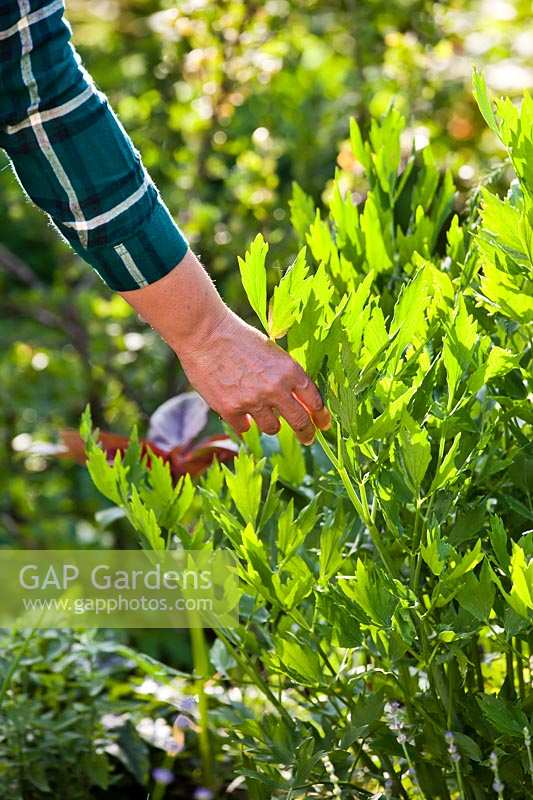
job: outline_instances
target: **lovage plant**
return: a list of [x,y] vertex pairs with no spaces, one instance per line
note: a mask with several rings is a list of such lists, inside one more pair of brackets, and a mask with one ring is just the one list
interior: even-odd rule
[[183,547],[221,546],[235,551],[245,589],[238,629],[218,630],[208,673],[198,676],[232,685],[234,702],[203,718],[203,758],[235,757],[235,773],[245,781],[249,798],[371,797],[479,800],[492,797],[529,798],[533,790],[533,761],[531,752],[533,567],[531,410],[533,218],[533,101],[526,95],[519,109],[505,99],[493,105],[481,76],[474,75],[475,94],[483,116],[507,150],[516,175],[505,199],[491,191],[490,180],[473,198],[464,223],[453,212],[454,190],[450,177],[437,169],[430,147],[402,157],[403,118],[394,110],[372,124],[366,141],[354,120],[350,131],[353,155],[365,170],[369,190],[360,205],[351,197],[349,173],[338,172],[326,218],[296,186],[290,211],[302,248],[267,304],[266,243],[258,237],[239,265],[249,300],[271,338],[285,341],[289,351],[320,384],[335,421],[331,429],[305,451],[286,425],[276,439],[249,432],[232,467],[215,463],[199,481],[173,487],[163,464],[149,473],[131,453],[112,467],[90,445],[90,471],[103,493],[124,508],[147,545],[178,539]]

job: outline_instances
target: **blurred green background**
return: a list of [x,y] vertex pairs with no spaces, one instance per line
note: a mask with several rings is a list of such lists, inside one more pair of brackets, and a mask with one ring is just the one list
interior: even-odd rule
[[[153,0],[71,0],[67,5],[76,44],[86,66],[109,99],[142,154],[169,207],[232,307],[251,318],[241,293],[236,260],[259,230],[269,240],[275,269],[284,269],[295,250],[288,205],[294,180],[319,204],[326,203],[337,163],[351,174],[351,190],[363,198],[366,188],[347,141],[349,117],[354,114],[365,128],[370,112],[384,112],[393,101],[409,120],[404,152],[433,141],[441,164],[451,167],[457,184],[459,211],[473,185],[499,161],[496,141],[483,123],[469,91],[472,65],[483,67],[493,91],[517,96],[533,84],[533,41],[530,0],[457,0],[450,2],[355,0],[184,1],[176,3]],[[44,216],[27,202],[4,156],[0,153],[0,404],[1,408],[0,493],[0,545],[28,547],[85,546],[120,543],[120,524],[107,531],[93,516],[103,504],[81,467],[27,449],[36,441],[56,442],[60,429],[77,426],[82,408],[90,401],[96,424],[123,434],[137,421],[144,432],[147,418],[161,402],[188,386],[173,354],[56,236]],[[164,640],[144,640],[143,647],[173,662],[187,661],[187,654],[161,652]]]

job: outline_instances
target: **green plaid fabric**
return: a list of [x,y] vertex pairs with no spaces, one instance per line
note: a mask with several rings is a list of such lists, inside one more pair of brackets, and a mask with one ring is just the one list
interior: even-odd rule
[[70,41],[72,31],[64,18],[64,0],[0,0],[0,146],[7,151],[20,182],[32,200],[48,214],[63,236],[83,259],[92,265],[105,282],[115,291],[136,289],[160,279],[181,261],[188,248],[186,240],[170,215],[131,141],[106,101],[82,67]]

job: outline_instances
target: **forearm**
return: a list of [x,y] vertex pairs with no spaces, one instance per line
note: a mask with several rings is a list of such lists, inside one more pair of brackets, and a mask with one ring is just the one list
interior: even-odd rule
[[0,144],[10,157],[20,182],[32,200],[48,214],[60,232],[82,258],[94,267],[111,289],[132,290],[156,281],[169,273],[186,253],[187,243],[165,206],[130,140],[102,94],[97,91],[88,75],[80,68],[76,55],[70,44],[70,30],[63,17],[63,4],[57,0],[14,0],[9,6],[9,14],[0,17]]
[[140,289],[120,293],[147,323],[152,326],[174,351],[180,356],[208,341],[231,312],[222,300],[211,279],[195,255],[189,249],[185,256],[177,267],[160,280]]

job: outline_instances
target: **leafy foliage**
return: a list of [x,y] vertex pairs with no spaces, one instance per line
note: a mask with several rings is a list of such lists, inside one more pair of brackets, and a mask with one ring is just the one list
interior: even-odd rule
[[[171,529],[184,545],[209,541],[235,549],[247,594],[239,629],[216,631],[225,650],[221,678],[236,683],[252,680],[261,698],[233,708],[230,738],[235,756],[245,748],[241,767],[251,797],[319,797],[336,785],[336,797],[387,791],[391,797],[490,797],[495,757],[507,797],[527,798],[533,779],[525,744],[531,724],[529,665],[533,603],[533,551],[526,525],[531,519],[531,329],[526,298],[531,297],[531,184],[521,155],[528,146],[532,100],[526,95],[520,113],[504,101],[497,103],[497,127],[512,160],[520,166],[512,194],[503,200],[485,190],[480,211],[463,228],[452,210],[453,191],[447,175],[440,174],[430,153],[413,153],[397,172],[402,120],[394,110],[372,124],[368,141],[352,122],[353,154],[365,164],[370,191],[361,205],[342,189],[342,173],[338,173],[327,220],[307,213],[304,193],[295,190],[291,209],[313,260],[312,271],[298,280],[300,301],[287,337],[288,349],[320,380],[336,425],[305,454],[286,426],[273,453],[271,439],[250,433],[232,468],[224,467],[224,486],[214,466],[195,488],[198,515],[187,530],[177,524]],[[256,286],[264,286],[262,257],[248,260],[245,287],[252,302]],[[487,116],[493,103],[480,75],[475,76],[476,90]],[[121,465],[110,467],[120,484]],[[514,296],[504,303],[502,285]],[[261,289],[261,314],[267,305]]]

